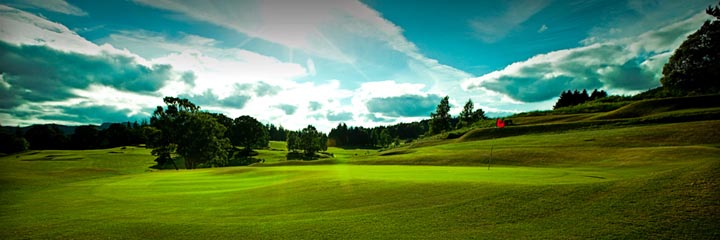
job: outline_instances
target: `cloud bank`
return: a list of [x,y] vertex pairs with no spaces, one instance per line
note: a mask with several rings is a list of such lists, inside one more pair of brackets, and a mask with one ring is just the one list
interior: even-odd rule
[[674,50],[685,40],[686,36],[697,30],[698,26],[706,19],[704,13],[700,13],[691,18],[654,30],[648,31],[634,38],[625,38],[599,43],[594,43],[576,48],[554,51],[544,54],[537,55],[525,61],[513,63],[501,70],[496,71],[474,78],[466,79],[463,83],[463,87],[468,90],[479,89],[487,89],[506,94],[516,100],[527,102],[537,102],[551,99],[558,96],[560,92],[570,89],[592,89],[597,88],[612,89],[620,93],[628,93],[644,90],[658,86],[662,67]]

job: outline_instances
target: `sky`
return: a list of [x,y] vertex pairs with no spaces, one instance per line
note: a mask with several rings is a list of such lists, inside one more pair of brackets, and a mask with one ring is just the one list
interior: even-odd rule
[[602,89],[614,95],[630,95],[660,86],[662,68],[677,47],[709,18],[703,10],[717,1],[636,0],[590,1],[532,0],[508,1],[336,0],[223,1],[209,0],[81,0],[0,0],[0,124],[7,126],[53,123],[75,125],[148,119],[165,95],[187,98],[207,111],[223,113],[232,118],[247,114],[263,122],[296,130],[312,124],[325,133],[343,121],[346,125],[371,127],[427,119],[444,96],[450,96],[451,114],[457,115],[469,99],[491,117],[527,111],[551,109],[561,92],[570,89]]

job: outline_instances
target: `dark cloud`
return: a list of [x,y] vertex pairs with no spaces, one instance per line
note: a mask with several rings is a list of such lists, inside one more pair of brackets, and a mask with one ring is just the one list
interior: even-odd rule
[[623,65],[610,67],[606,70],[605,76],[609,87],[629,90],[644,90],[658,86],[658,82],[655,78],[655,74],[640,66],[636,61],[629,61]]
[[201,107],[211,106],[218,107],[226,107],[240,109],[244,108],[244,107],[251,98],[250,96],[246,95],[233,95],[223,99],[218,99],[220,98],[209,90],[208,90],[198,95],[194,95],[182,94],[177,97],[186,98],[195,104]]
[[537,78],[527,77],[522,77],[504,76],[499,78],[497,82],[492,82],[482,85],[491,90],[504,93],[517,100],[528,102],[537,102],[553,98],[559,96],[560,93],[569,89],[576,89],[578,88],[576,84],[571,84],[574,79],[570,77],[562,76],[550,79],[537,80]]
[[187,71],[183,73],[180,79],[184,82],[191,86],[195,86],[195,81],[197,78],[197,76],[191,71]]
[[[26,101],[36,102],[41,101],[63,100],[74,96],[71,89],[85,89],[91,84],[100,84],[113,87],[117,89],[135,92],[153,92],[162,87],[172,74],[172,68],[168,65],[156,65],[149,67],[138,64],[132,58],[125,56],[106,54],[94,56],[58,51],[45,46],[16,46],[0,41],[0,71],[3,75],[3,81],[11,86],[2,90],[4,100],[10,100],[2,105],[5,108],[17,106]],[[15,97],[4,97],[10,95]]]
[[[554,52],[546,59],[532,59],[497,73],[491,74],[481,77],[487,79],[477,82],[475,86],[481,86],[494,91],[504,93],[514,99],[526,102],[539,102],[557,97],[563,91],[575,89],[598,89],[645,90],[659,85],[656,74],[642,63],[656,55],[629,57],[626,49],[616,45],[598,45],[596,46],[573,49],[565,55],[561,52]],[[472,82],[469,88],[473,88]]]
[[345,121],[352,120],[353,116],[353,113],[349,112],[341,112],[337,113],[333,112],[328,112],[326,116],[326,118],[330,121]]
[[275,107],[284,111],[287,115],[291,115],[295,113],[297,109],[297,106],[295,106],[287,104],[282,104],[275,106]]
[[0,112],[10,114],[14,118],[20,120],[28,120],[36,118],[53,122],[72,122],[88,124],[100,124],[104,122],[113,122],[140,121],[144,119],[148,119],[151,115],[154,109],[148,108],[143,110],[139,113],[133,114],[131,110],[125,109],[121,109],[111,106],[99,106],[33,106],[29,108],[17,109],[4,111],[0,109]]
[[268,84],[269,83],[262,82],[258,82],[256,83],[252,83],[236,84],[235,87],[236,90],[245,92],[246,91],[250,91],[254,92],[256,96],[260,97],[267,96],[273,96],[278,94],[281,89],[281,87]]
[[310,101],[309,103],[309,107],[307,108],[311,111],[314,111],[318,110],[322,108],[322,104],[318,102],[314,101]]
[[378,117],[374,114],[363,114],[362,117],[363,117],[369,121],[372,122],[386,122],[384,123],[392,122],[395,120],[387,118],[379,117]]
[[440,101],[442,97],[432,94],[427,96],[413,95],[406,95],[394,97],[380,98],[376,98],[369,100],[366,104],[366,106],[371,113],[380,113],[389,117],[410,117],[429,116],[431,112],[433,112]]
[[281,87],[277,86],[275,86],[262,82],[260,82],[255,85],[255,89],[254,90],[258,97],[269,96],[273,96],[279,93]]
[[[127,109],[118,109],[112,106],[88,106],[86,107],[64,107],[62,111],[66,114],[64,120],[77,122],[90,123],[117,122],[138,121],[149,118],[152,113],[153,109],[148,108],[138,114],[131,114],[131,111]],[[57,117],[45,117],[49,120],[61,120],[59,116]]]

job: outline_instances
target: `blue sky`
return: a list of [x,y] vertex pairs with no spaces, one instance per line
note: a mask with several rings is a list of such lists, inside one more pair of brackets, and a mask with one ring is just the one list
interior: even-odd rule
[[697,30],[708,17],[702,11],[714,1],[641,0],[637,1],[412,1],[352,0],[320,1],[216,1],[166,0],[102,1],[27,0],[0,2],[0,124],[5,125],[28,125],[37,123],[88,124],[146,118],[165,96],[184,96],[209,111],[221,112],[233,118],[249,114],[264,122],[296,129],[312,124],[325,131],[342,122],[352,125],[373,126],[420,120],[429,117],[442,96],[450,96],[453,114],[457,115],[468,98],[493,117],[518,112],[550,109],[560,92],[569,89],[604,89],[613,94],[632,94],[659,86],[662,66],[687,35]]

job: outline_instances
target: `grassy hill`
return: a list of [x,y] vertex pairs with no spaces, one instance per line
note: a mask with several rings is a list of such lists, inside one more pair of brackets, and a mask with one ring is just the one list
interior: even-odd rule
[[504,129],[463,130],[458,138],[435,137],[387,150],[348,149],[330,148],[336,158],[319,162],[285,161],[283,142],[272,142],[270,149],[258,151],[266,163],[253,166],[189,170],[149,170],[153,158],[147,149],[135,148],[76,151],[34,151],[0,158],[0,239],[38,238],[96,239],[100,238],[163,239],[231,238],[252,239],[504,239],[533,238],[550,239],[641,238],[718,239],[720,234],[720,121],[713,106],[699,108],[694,105],[632,115],[621,114],[629,108],[659,108],[656,102],[638,102],[609,112],[517,117],[515,125]]

